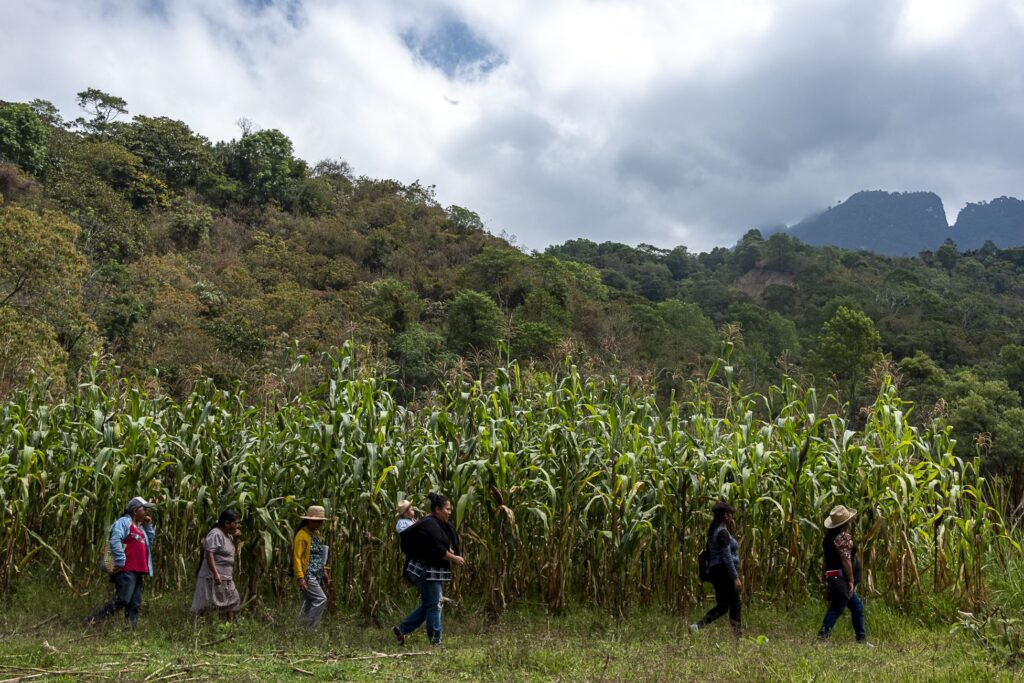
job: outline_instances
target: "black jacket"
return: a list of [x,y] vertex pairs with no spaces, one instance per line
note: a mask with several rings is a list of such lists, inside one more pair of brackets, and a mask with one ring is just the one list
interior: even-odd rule
[[[835,544],[836,539],[841,532],[842,534],[842,529],[834,529],[826,532],[823,541],[824,567],[825,571],[832,570],[838,570],[842,572],[847,582],[850,577],[845,577],[845,571],[839,551]],[[858,556],[856,543],[854,541],[851,556],[851,563],[854,574],[854,583],[858,585],[861,581],[862,568],[860,560]]]
[[427,567],[450,569],[450,564],[444,557],[450,549],[457,556],[460,552],[460,539],[453,525],[449,523],[441,521],[433,515],[428,515],[419,520],[400,535],[402,551],[410,560],[414,560]]

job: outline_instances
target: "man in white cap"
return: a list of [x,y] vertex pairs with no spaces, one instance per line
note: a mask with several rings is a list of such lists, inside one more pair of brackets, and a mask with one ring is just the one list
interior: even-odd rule
[[134,630],[137,626],[138,616],[142,601],[143,589],[143,577],[153,575],[153,568],[151,548],[156,535],[150,512],[156,506],[142,497],[134,497],[129,501],[122,516],[112,524],[109,535],[109,546],[112,559],[111,580],[115,587],[115,597],[87,619],[88,623],[96,624],[123,608],[128,625]]
[[857,553],[857,547],[849,531],[850,522],[857,514],[857,510],[838,505],[833,508],[824,523],[826,530],[823,542],[824,560],[824,570],[823,579],[825,594],[830,604],[818,635],[821,640],[828,639],[834,626],[848,606],[850,610],[857,642],[867,643],[863,605],[855,589],[861,578],[861,565]]

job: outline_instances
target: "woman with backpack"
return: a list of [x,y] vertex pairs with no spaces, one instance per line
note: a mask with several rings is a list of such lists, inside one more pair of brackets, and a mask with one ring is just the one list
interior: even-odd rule
[[826,531],[823,541],[824,564],[823,587],[829,606],[817,637],[824,641],[828,639],[834,626],[845,610],[849,607],[857,642],[867,643],[863,605],[855,590],[861,579],[861,564],[857,554],[857,546],[849,532],[850,525],[858,511],[839,505],[832,509],[824,524]]
[[408,558],[404,570],[405,575],[420,589],[420,604],[398,625],[392,629],[399,645],[404,644],[406,636],[425,622],[428,637],[432,645],[440,647],[442,638],[442,617],[443,585],[452,579],[451,562],[460,567],[466,562],[460,555],[460,539],[454,527],[449,521],[452,513],[452,503],[445,495],[432,493],[429,497],[431,512],[401,533],[402,547]]
[[731,624],[736,635],[741,635],[741,604],[740,595],[742,588],[742,582],[738,574],[740,560],[738,542],[731,532],[735,509],[727,502],[723,500],[715,503],[712,508],[713,518],[707,533],[706,548],[709,580],[715,588],[716,605],[699,621],[689,627],[695,633],[728,612]]
[[322,543],[320,530],[326,519],[324,506],[309,506],[295,534],[293,544],[293,573],[299,587],[303,600],[298,619],[301,625],[313,629],[319,626],[327,603],[325,588],[330,579],[327,567],[327,546]]
[[202,543],[200,563],[191,611],[197,615],[216,610],[228,621],[236,620],[241,601],[233,580],[233,570],[236,559],[237,547],[236,542],[241,534],[240,517],[234,510],[226,509],[220,515],[216,524],[205,537]]

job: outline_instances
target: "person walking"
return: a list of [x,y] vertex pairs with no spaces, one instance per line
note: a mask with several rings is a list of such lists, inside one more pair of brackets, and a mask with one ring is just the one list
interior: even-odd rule
[[111,616],[119,609],[123,609],[126,621],[132,630],[136,630],[142,602],[144,577],[153,575],[152,546],[155,539],[155,529],[150,512],[156,506],[141,497],[134,497],[128,503],[122,516],[113,523],[109,532],[109,547],[112,564],[110,580],[115,589],[115,597],[86,619],[89,624],[97,624]]
[[302,516],[302,521],[294,536],[293,549],[293,572],[303,598],[302,606],[298,617],[300,624],[312,629],[319,626],[327,603],[325,588],[330,580],[327,564],[328,547],[321,542],[320,530],[326,520],[324,507],[313,505],[308,508],[306,515]]
[[198,615],[214,611],[219,612],[228,622],[236,620],[241,601],[233,579],[233,570],[237,557],[238,547],[236,543],[241,534],[240,517],[235,511],[228,509],[221,513],[216,524],[205,537],[202,543],[201,556],[191,611]]
[[823,542],[824,565],[823,576],[823,588],[826,599],[829,603],[818,637],[822,640],[828,640],[835,625],[845,610],[849,608],[857,642],[867,643],[864,608],[856,589],[861,579],[861,565],[857,552],[857,546],[849,531],[852,522],[858,511],[839,504],[833,508],[824,523],[826,530]]
[[428,639],[434,647],[442,644],[442,619],[443,585],[452,579],[451,565],[464,566],[465,560],[460,555],[460,539],[450,520],[452,509],[451,501],[445,495],[432,493],[429,497],[431,512],[401,533],[403,550],[409,556],[403,573],[420,589],[420,604],[392,629],[399,645],[404,644],[406,637],[425,622]]
[[708,566],[711,574],[710,580],[715,590],[716,604],[706,613],[702,619],[690,626],[692,632],[698,631],[725,614],[729,614],[730,622],[736,635],[741,635],[741,598],[742,582],[739,576],[739,547],[738,542],[731,532],[735,510],[727,501],[717,501],[712,508],[713,518],[707,533]]

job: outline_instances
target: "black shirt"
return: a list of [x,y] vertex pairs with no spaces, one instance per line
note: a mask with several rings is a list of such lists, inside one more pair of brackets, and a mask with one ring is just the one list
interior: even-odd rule
[[437,568],[450,569],[450,563],[444,559],[449,550],[458,556],[460,543],[458,535],[453,525],[447,522],[441,522],[436,516],[428,515],[418,521],[403,532],[400,536],[402,550],[410,560],[416,561],[425,566]]

